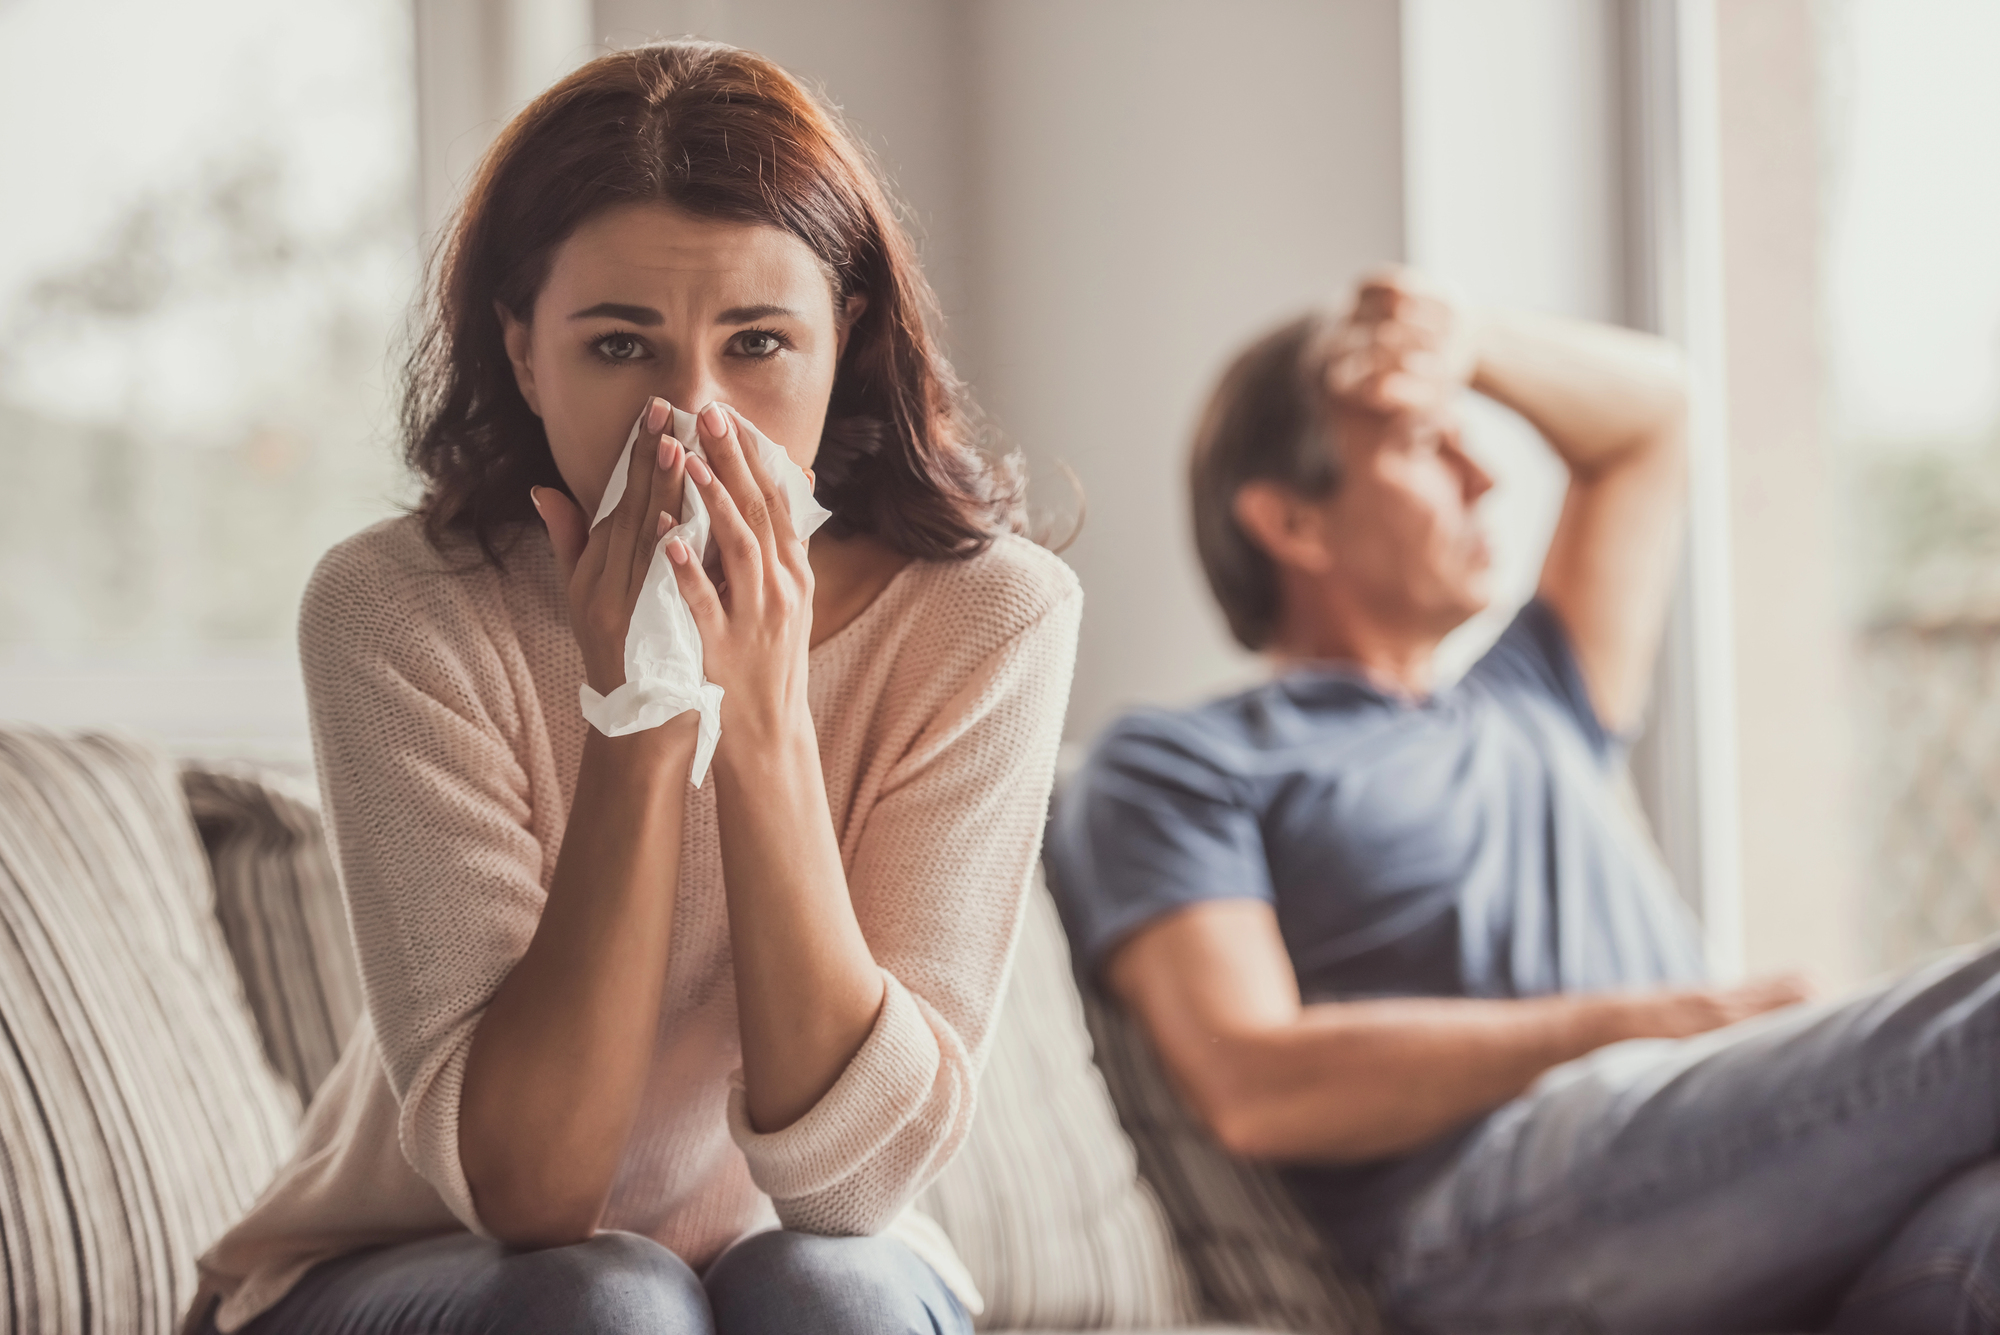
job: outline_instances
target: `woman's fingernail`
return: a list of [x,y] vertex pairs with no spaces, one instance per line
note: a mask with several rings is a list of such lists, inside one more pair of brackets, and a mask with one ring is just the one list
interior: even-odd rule
[[669,471],[677,460],[681,446],[675,438],[667,436],[662,438],[658,446],[657,457],[658,468]]
[[727,433],[729,424],[728,419],[720,405],[712,403],[702,410],[701,416],[703,429],[712,437],[721,437]]
[[676,564],[686,565],[690,558],[690,551],[687,545],[682,539],[676,538],[668,543],[666,549],[669,558]]
[[539,496],[539,486],[531,486],[529,490],[531,503],[539,516],[545,517],[542,513],[542,505]]
[[657,517],[656,530],[656,541],[660,538],[665,536],[670,527],[669,517],[665,511],[661,511]]
[[656,397],[649,401],[645,421],[645,431],[656,434],[664,430],[669,416],[669,405],[663,400]]
[[706,486],[712,482],[714,476],[704,460],[698,455],[689,454],[688,459],[688,468],[690,473],[699,485]]

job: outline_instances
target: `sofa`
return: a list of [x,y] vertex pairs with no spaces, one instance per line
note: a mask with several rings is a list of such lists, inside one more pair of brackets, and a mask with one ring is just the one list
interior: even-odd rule
[[[137,738],[0,725],[0,1250],[7,1331],[21,1335],[168,1335],[193,1291],[195,1256],[244,1208],[288,1151],[303,1107],[333,1063],[362,1005],[338,882],[323,841],[316,794],[299,779],[241,763],[177,760]],[[1379,1324],[1366,1294],[1344,1275],[1267,1170],[1228,1158],[1187,1116],[1131,1020],[1074,977],[1054,906],[1038,879],[1032,889],[971,1136],[960,1154],[917,1203],[947,1231],[986,1298],[982,1330],[1287,1330],[1325,1335],[1373,1335]]]

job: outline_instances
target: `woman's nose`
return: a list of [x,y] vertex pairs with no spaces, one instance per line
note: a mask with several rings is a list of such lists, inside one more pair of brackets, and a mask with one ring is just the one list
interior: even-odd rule
[[662,378],[654,391],[676,408],[694,414],[713,401],[727,401],[718,379],[710,366],[679,366]]
[[698,412],[722,396],[722,388],[717,384],[714,369],[687,358],[662,358],[662,364],[652,379],[647,391],[661,398],[682,412]]

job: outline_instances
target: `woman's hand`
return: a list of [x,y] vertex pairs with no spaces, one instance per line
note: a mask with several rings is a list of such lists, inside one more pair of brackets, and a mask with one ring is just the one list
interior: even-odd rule
[[[466,1062],[458,1115],[459,1156],[481,1220],[493,1235],[516,1247],[560,1246],[586,1239],[599,1227],[649,1079],[673,937],[685,825],[688,766],[696,743],[696,715],[690,712],[659,727],[616,738],[586,731],[560,850],[534,936],[481,1013]],[[624,494],[606,521],[592,529],[583,510],[554,488],[537,488],[532,498],[548,529],[568,595],[571,621],[591,686],[604,695],[624,683],[624,638],[649,564],[664,529],[681,511],[686,452],[665,432],[670,407],[653,398],[633,449]]]
[[807,659],[812,621],[814,581],[805,543],[797,535],[786,497],[745,443],[746,421],[732,410],[712,404],[698,415],[697,430],[711,466],[692,456],[685,467],[709,509],[712,539],[720,556],[721,583],[719,589],[687,544],[675,538],[666,550],[702,638],[705,676],[724,690],[723,751],[732,750],[731,742],[774,743],[796,728],[811,736],[812,726],[807,700]]
[[666,430],[672,414],[666,401],[656,397],[648,402],[645,419],[630,458],[624,494],[607,520],[593,528],[579,506],[555,488],[535,487],[530,495],[547,528],[567,593],[572,629],[581,650],[589,686],[606,696],[625,681],[624,650],[628,628],[656,543],[679,520],[688,461],[684,449]]
[[859,926],[833,823],[806,689],[815,579],[787,501],[748,443],[749,423],[733,410],[713,405],[698,415],[697,428],[708,463],[691,457],[687,472],[707,507],[721,574],[716,581],[678,538],[666,548],[702,639],[705,675],[724,690],[721,740],[715,758],[716,816],[727,901],[748,1123],[755,1132],[771,1133],[793,1124],[825,1097],[872,1031],[887,995],[884,977]]

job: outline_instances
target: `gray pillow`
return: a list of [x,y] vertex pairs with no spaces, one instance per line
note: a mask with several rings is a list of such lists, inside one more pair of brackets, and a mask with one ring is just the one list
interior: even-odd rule
[[1344,1271],[1270,1168],[1228,1155],[1194,1119],[1168,1081],[1150,1041],[1137,1022],[1093,985],[1084,985],[1084,1006],[1101,1068],[1144,1175],[1158,1195],[1214,1319],[1273,1329],[1316,1332],[1320,1335],[1375,1335],[1381,1327],[1368,1292]]
[[344,899],[324,840],[318,798],[309,785],[268,769],[232,761],[189,761],[182,769],[181,782],[207,852],[215,883],[216,914],[271,1064],[307,1104],[336,1061],[364,1005]]
[[111,1332],[168,1335],[193,1292],[196,1256],[239,1216],[292,1146],[298,1111],[296,1095],[267,1066],[214,918],[206,863],[173,769],[164,757],[136,743],[107,736],[62,737],[31,728],[0,728],[0,1236],[8,1330],[53,1335]]

